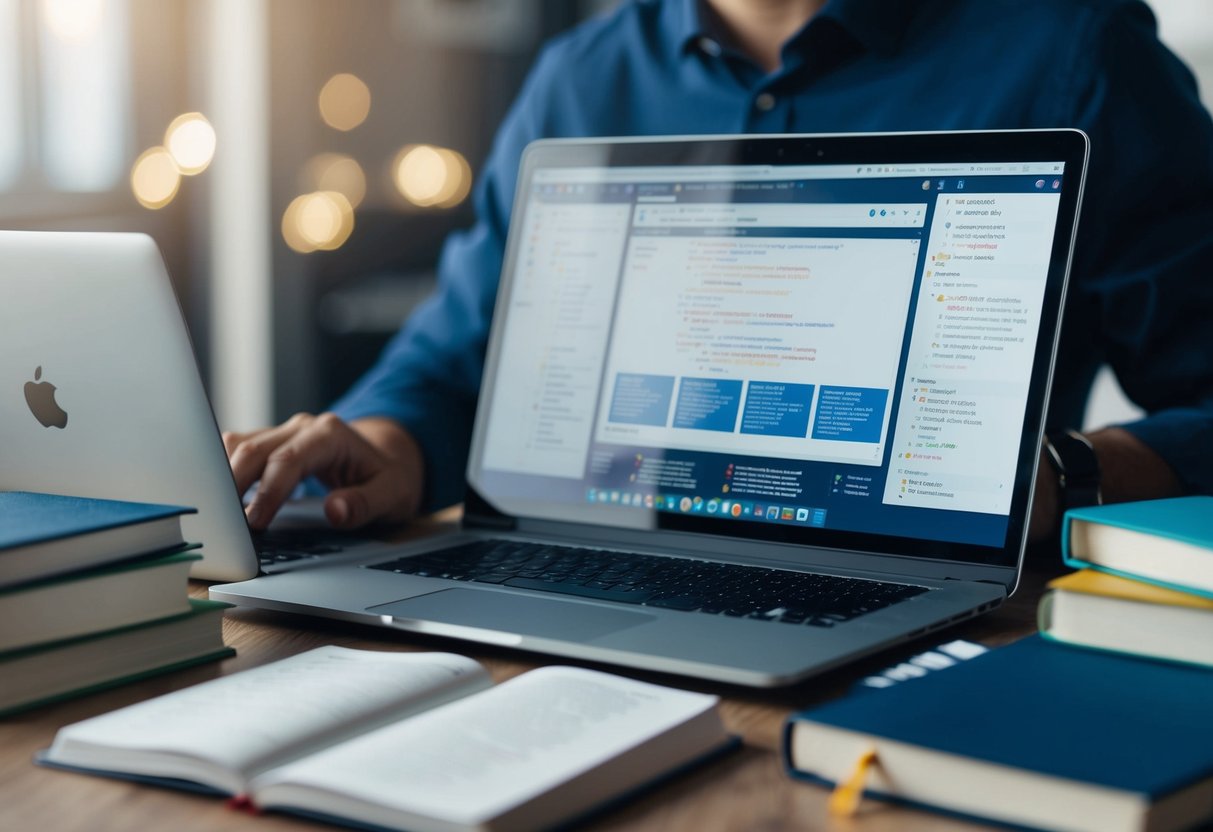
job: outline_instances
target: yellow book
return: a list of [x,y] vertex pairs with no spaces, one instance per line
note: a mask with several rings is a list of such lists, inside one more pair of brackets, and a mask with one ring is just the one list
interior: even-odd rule
[[1087,569],[1051,581],[1037,611],[1039,627],[1045,637],[1079,646],[1123,652],[1151,658],[1197,664],[1213,667],[1213,599]]

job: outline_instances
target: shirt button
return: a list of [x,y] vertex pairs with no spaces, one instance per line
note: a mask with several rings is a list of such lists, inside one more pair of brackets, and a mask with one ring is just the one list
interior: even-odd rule
[[720,44],[711,38],[704,37],[699,40],[699,47],[704,53],[712,57],[719,57],[722,51]]
[[775,107],[776,101],[775,96],[770,93],[762,93],[755,98],[754,105],[757,109],[764,112],[769,111]]

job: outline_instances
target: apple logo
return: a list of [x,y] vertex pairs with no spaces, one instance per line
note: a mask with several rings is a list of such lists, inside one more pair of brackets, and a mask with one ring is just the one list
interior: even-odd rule
[[34,381],[27,382],[24,386],[25,398],[32,413],[44,427],[65,428],[68,420],[68,415],[55,401],[56,386],[48,382],[39,382],[42,374],[42,369],[39,365],[35,370]]

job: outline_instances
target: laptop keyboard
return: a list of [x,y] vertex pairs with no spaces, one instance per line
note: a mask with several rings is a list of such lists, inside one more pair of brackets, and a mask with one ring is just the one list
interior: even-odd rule
[[623,603],[828,628],[926,592],[924,587],[695,560],[500,540],[484,540],[417,556],[402,558],[362,567],[396,573],[499,585]]
[[268,530],[253,534],[253,541],[262,568],[298,561],[313,559],[344,552],[350,546],[365,542],[346,533],[328,532],[321,529],[309,529],[305,530]]

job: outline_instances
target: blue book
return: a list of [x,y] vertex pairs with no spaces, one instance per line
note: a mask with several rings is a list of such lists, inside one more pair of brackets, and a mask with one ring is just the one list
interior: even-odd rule
[[874,760],[866,773],[864,795],[1022,828],[1085,830],[1183,830],[1213,816],[1213,673],[1198,667],[1163,663],[1060,645],[1033,636],[947,669],[882,690],[851,696],[793,716],[786,725],[783,746],[785,764],[793,777],[829,784],[852,782],[860,759]]
[[0,492],[0,587],[7,587],[148,555],[167,552],[186,547],[179,520],[182,515],[197,512],[186,507],[24,492]]
[[1088,567],[1186,592],[1213,597],[1213,496],[1191,496],[1072,509],[1066,513],[1062,529],[1062,551],[1066,564],[1077,568]]

